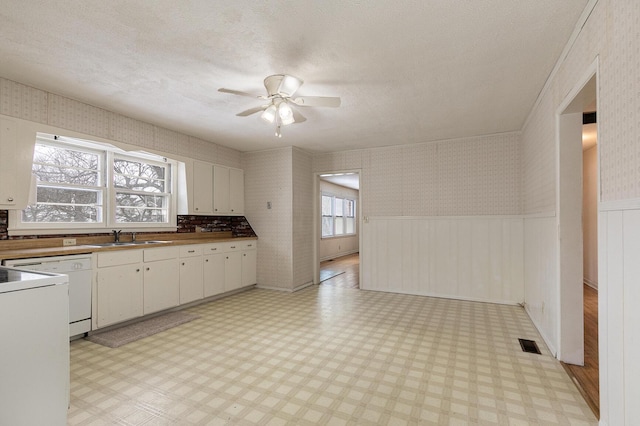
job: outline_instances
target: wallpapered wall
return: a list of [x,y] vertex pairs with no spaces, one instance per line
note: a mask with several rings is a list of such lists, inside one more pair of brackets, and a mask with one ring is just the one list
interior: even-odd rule
[[[240,167],[242,154],[238,151],[140,121],[54,94],[5,79],[0,78],[0,114],[11,116],[108,139],[162,152],[201,160],[232,167]],[[0,239],[7,239],[7,211],[0,211]],[[238,225],[232,220],[228,224],[241,233],[248,232],[243,225]],[[220,220],[204,218],[204,226],[215,226]],[[187,216],[178,222],[184,224],[189,220]]]
[[313,172],[361,169],[362,212],[363,216],[455,216],[478,215],[504,215],[521,214],[520,132],[502,134],[392,147],[367,149],[314,155],[313,162]]

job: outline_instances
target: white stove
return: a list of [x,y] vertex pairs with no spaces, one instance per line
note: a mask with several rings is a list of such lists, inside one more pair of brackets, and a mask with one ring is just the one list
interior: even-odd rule
[[0,266],[0,341],[2,345],[0,352],[0,425],[66,425],[69,400],[69,312],[68,277],[64,275],[20,270]]

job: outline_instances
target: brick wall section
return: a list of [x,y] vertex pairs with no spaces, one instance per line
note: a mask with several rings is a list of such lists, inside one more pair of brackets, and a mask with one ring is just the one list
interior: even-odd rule
[[[256,234],[247,220],[244,216],[208,216],[178,215],[177,220],[177,232],[182,233],[196,232],[196,226],[201,227],[203,232],[208,232],[231,231],[234,237],[256,237]],[[50,235],[28,236],[8,236],[8,210],[0,210],[0,240],[53,237],[60,238],[66,237],[97,236],[104,235],[104,233],[86,234]]]

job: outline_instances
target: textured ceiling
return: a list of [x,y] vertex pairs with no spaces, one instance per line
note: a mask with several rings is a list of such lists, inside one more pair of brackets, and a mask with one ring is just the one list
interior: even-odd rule
[[[228,1],[192,0],[187,2],[165,1],[84,0],[66,1],[3,0],[0,10],[0,76],[244,151],[294,145],[312,151],[331,151],[420,142],[520,130],[537,96],[571,34],[587,0],[420,0]],[[341,96],[341,108],[298,108],[309,120],[283,128],[283,138],[274,138],[274,129],[254,115],[236,118],[236,113],[263,103],[259,100],[216,92],[222,87],[264,94],[263,77],[278,73],[292,74],[305,80],[297,95]]]

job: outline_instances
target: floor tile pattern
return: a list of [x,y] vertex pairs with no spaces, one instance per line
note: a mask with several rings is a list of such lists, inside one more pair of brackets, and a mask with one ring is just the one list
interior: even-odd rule
[[[565,425],[598,424],[592,413],[556,359],[551,356],[523,310],[518,307],[364,291],[330,286],[313,286],[294,293],[255,289],[188,309],[202,317],[194,321],[113,350],[81,339],[71,344],[71,402],[69,425],[319,425],[462,425],[466,424]],[[517,337],[537,340],[543,355],[522,353]]]

